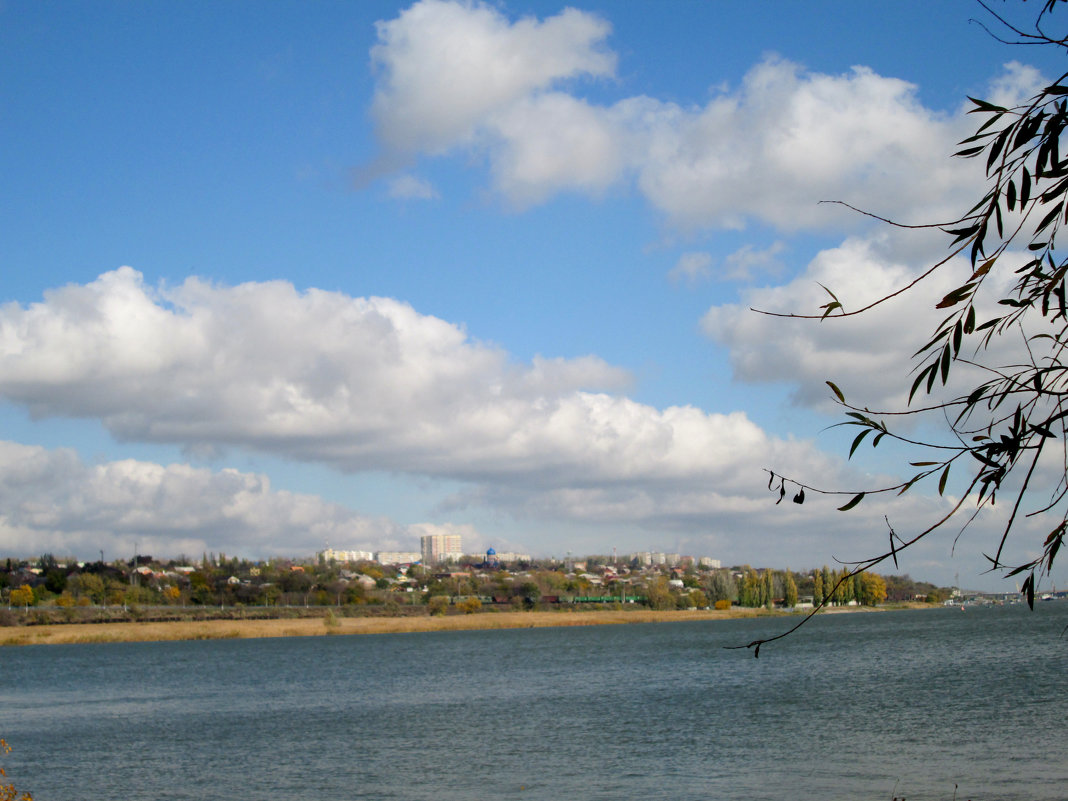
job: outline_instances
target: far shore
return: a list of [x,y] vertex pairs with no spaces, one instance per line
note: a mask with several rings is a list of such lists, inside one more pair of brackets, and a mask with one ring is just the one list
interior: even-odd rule
[[[798,617],[804,612],[791,613],[735,607],[729,610],[673,610],[509,611],[439,616],[375,617],[323,617],[234,620],[186,620],[159,622],[114,622],[94,624],[54,624],[0,628],[0,646],[15,645],[134,642],[405,633],[417,632],[626,624],[637,623],[721,620],[761,616]],[[820,613],[865,612],[907,608],[901,605],[889,607],[834,607]],[[915,604],[908,607],[925,608],[927,604]]]

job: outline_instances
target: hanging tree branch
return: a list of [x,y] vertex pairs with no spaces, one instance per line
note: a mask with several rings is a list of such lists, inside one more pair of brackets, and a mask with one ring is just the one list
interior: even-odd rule
[[[888,550],[855,562],[811,612],[788,631],[744,645],[758,655],[760,646],[792,634],[820,611],[843,582],[900,554],[957,518],[968,504],[976,507],[964,520],[954,542],[995,503],[997,493],[1011,476],[1013,501],[993,556],[986,555],[992,568],[1011,576],[1026,574],[1022,590],[1032,608],[1036,583],[1051,570],[1068,531],[1068,409],[1064,406],[1068,388],[1068,259],[1057,254],[1056,237],[1068,223],[1068,158],[1060,153],[1061,138],[1068,129],[1068,71],[1023,104],[1009,108],[971,97],[971,113],[982,118],[974,134],[961,142],[955,158],[985,159],[986,191],[961,218],[947,224],[903,225],[869,212],[852,210],[900,228],[939,228],[951,237],[949,252],[905,286],[849,312],[831,289],[824,287],[832,299],[815,314],[787,314],[753,310],[771,316],[821,320],[858,316],[898,296],[916,292],[921,283],[962,254],[971,262],[970,277],[933,304],[947,315],[916,354],[907,408],[874,412],[859,404],[850,404],[835,382],[827,382],[847,418],[840,424],[861,428],[848,450],[851,459],[868,436],[873,447],[888,439],[922,454],[909,458],[910,475],[887,485],[859,490],[826,489],[772,472],[768,487],[783,500],[788,485],[798,488],[794,503],[804,503],[805,493],[851,496],[838,511],[849,512],[871,495],[903,494],[918,483],[937,476],[937,495],[945,497],[953,468],[966,471],[963,491],[942,516],[916,534],[900,538],[891,526]],[[1044,0],[1031,33],[1016,27],[979,0],[994,21],[1021,43],[1058,48],[1068,53],[1068,36],[1051,36],[1043,27],[1062,0]],[[1004,561],[1007,546],[1022,518],[1034,520],[1052,515],[1038,556],[1015,563]],[[888,422],[904,417],[926,417],[938,414],[949,443],[894,434]],[[1020,331],[1025,359],[1001,365],[991,346],[1015,329]],[[957,367],[974,367],[980,375],[973,385],[947,399],[939,397]],[[1060,440],[1061,458],[1053,479],[1047,479],[1043,455],[1052,440]],[[993,276],[1015,275],[1006,291],[997,291]],[[977,306],[999,310],[981,323]],[[924,394],[932,401],[912,406]]]

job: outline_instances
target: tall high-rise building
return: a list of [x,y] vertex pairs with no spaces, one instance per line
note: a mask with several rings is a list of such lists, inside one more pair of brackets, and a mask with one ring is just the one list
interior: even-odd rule
[[462,555],[461,534],[434,534],[421,536],[421,550],[423,565],[433,565],[451,559],[460,559]]

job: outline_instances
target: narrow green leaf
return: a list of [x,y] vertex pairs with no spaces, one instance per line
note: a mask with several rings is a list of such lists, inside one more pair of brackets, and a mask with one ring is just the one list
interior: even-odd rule
[[1012,144],[1011,150],[1015,150],[1029,143],[1036,134],[1041,121],[1037,115],[1026,118],[1023,124],[1018,126],[1017,133]]
[[826,381],[826,383],[831,389],[837,397],[840,402],[844,403],[845,399],[843,394],[836,384],[830,381]]
[[973,238],[969,256],[970,261],[974,266],[980,255],[986,255],[983,247],[986,237],[989,218],[985,217],[979,229],[979,230]]
[[979,279],[988,274],[997,261],[997,255],[985,260],[985,261],[975,269],[969,280],[970,284],[975,282]]
[[1007,109],[979,99],[969,96],[968,99],[978,107],[975,109],[971,109],[968,113],[981,112],[1007,112]]
[[[933,377],[936,366],[935,364],[931,364],[922,370],[914,381],[909,394],[909,402],[911,402],[917,390],[926,378]],[[928,391],[929,393],[933,381],[929,381],[928,386]]]
[[817,284],[833,299],[831,300],[837,301],[838,299],[835,294],[828,287],[818,281]]
[[962,144],[972,139],[987,138],[995,134],[995,132],[982,133],[988,128],[1000,120],[1003,115],[1002,113],[995,113],[990,116],[977,130],[975,135],[966,140],[964,140],[959,144]]
[[908,482],[904,484],[900,491],[898,492],[898,496],[903,495],[907,491],[918,481],[921,475],[917,475],[912,477]]
[[990,147],[986,166],[989,171],[1001,153],[1008,138],[1011,128],[1006,128],[994,139]]
[[[987,466],[994,468],[998,468],[1000,464],[986,455],[979,449],[967,451],[971,456]],[[995,445],[984,446],[984,447],[993,449]]]
[[838,511],[849,511],[859,504],[866,494],[862,492],[859,493],[843,506],[838,508]]
[[819,307],[824,310],[821,319],[828,317],[833,311],[837,310],[842,309],[842,305],[838,301],[833,301]]
[[1035,230],[1036,235],[1050,225],[1059,215],[1064,205],[1062,201],[1055,206],[1042,220]]
[[970,281],[964,285],[955,289],[946,295],[936,306],[937,309],[949,308],[959,303],[971,295],[976,285],[974,282]]
[[992,123],[994,118],[991,118],[982,124],[975,134],[959,141],[957,144],[962,145],[988,138],[997,134],[994,132],[982,132]]
[[1035,159],[1035,178],[1038,179],[1042,178],[1044,173],[1049,156],[1050,150],[1050,143],[1048,138],[1044,138],[1038,149]]
[[851,458],[857,448],[864,439],[871,433],[871,429],[865,429],[858,434],[855,438],[850,449],[848,458]]
[[965,239],[978,231],[980,226],[978,224],[958,229],[945,229],[946,233],[955,237],[957,242],[958,241]]
[[942,474],[939,481],[938,490],[940,496],[944,494],[944,492],[948,479],[951,465],[947,464],[945,469]]

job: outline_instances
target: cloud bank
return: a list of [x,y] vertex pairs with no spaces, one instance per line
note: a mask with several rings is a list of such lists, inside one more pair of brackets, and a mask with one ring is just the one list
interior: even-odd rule
[[229,469],[216,471],[179,464],[163,465],[129,459],[94,465],[85,464],[71,449],[53,450],[0,441],[0,538],[9,552],[30,556],[45,553],[94,559],[102,549],[107,559],[139,553],[161,556],[199,556],[203,551],[224,552],[253,558],[299,555],[321,549],[326,542],[370,549],[412,548],[418,533],[386,519],[368,518],[314,496],[272,489],[268,477]]
[[[917,99],[915,86],[859,66],[838,75],[819,74],[774,55],[753,67],[737,87],[713,90],[707,103],[684,106],[645,96],[624,97],[611,104],[595,103],[579,93],[584,81],[603,86],[615,77],[617,59],[608,47],[611,25],[595,14],[569,9],[543,21],[527,18],[511,21],[500,11],[486,4],[425,0],[378,26],[378,42],[371,52],[378,82],[372,110],[382,148],[395,156],[437,156],[463,149],[488,160],[494,190],[513,206],[523,208],[569,190],[599,197],[610,189],[633,187],[672,225],[682,228],[741,228],[753,220],[785,231],[856,225],[856,217],[819,201],[831,199],[867,207],[877,197],[879,214],[910,220],[950,219],[978,185],[974,169],[948,157],[970,126],[961,109],[951,114],[926,109]],[[1025,96],[1041,77],[1018,64],[1008,66],[991,88],[993,97],[1003,100]]]
[[121,268],[85,285],[71,285],[49,292],[41,303],[0,307],[0,397],[25,406],[36,417],[96,418],[120,440],[179,444],[188,448],[230,446],[328,466],[343,471],[393,471],[463,482],[470,488],[447,501],[454,508],[478,503],[516,514],[580,521],[651,522],[679,527],[720,513],[766,503],[759,476],[767,464],[839,475],[841,467],[806,443],[771,438],[742,413],[714,414],[691,407],[653,408],[617,394],[628,374],[593,357],[570,360],[541,358],[519,365],[498,349],[473,340],[459,326],[419,313],[407,304],[383,298],[358,298],[317,290],[299,292],[287,282],[264,282],[224,288],[191,278],[178,287],[149,288],[135,269]]

